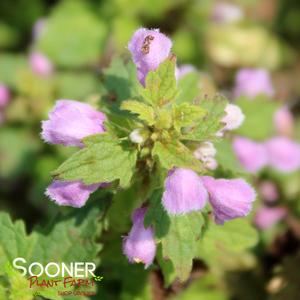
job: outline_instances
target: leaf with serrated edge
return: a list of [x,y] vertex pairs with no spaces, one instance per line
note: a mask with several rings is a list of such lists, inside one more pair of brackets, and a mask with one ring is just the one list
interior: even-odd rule
[[119,179],[121,188],[129,185],[132,176],[134,172],[136,162],[137,154],[136,150],[128,150],[123,147],[114,140],[109,140],[108,135],[103,134],[103,138],[99,135],[96,143],[88,143],[86,147],[74,154],[57,169],[53,174],[57,179],[69,181],[80,180],[87,185],[96,183],[107,182],[111,182]]
[[136,101],[132,100],[127,100],[129,101],[123,101],[121,105],[121,109],[130,111],[132,113],[137,114],[139,119],[146,122],[149,126],[152,126],[155,122],[155,115],[154,110],[152,107],[141,102]]
[[160,64],[158,68],[154,71],[149,72],[146,78],[145,88],[140,91],[141,95],[143,96],[144,100],[151,104],[161,106],[166,104],[173,100],[177,97],[178,93],[177,84],[175,76],[176,63],[168,59]]
[[203,141],[216,139],[216,133],[224,127],[221,121],[225,114],[225,108],[227,104],[227,100],[221,96],[217,96],[212,99],[204,99],[200,102],[200,106],[208,112],[199,123],[195,126],[189,129],[189,131],[184,135],[183,135],[182,139],[196,141]]
[[152,152],[152,156],[157,156],[161,164],[164,168],[169,170],[175,167],[189,168],[196,171],[200,172],[202,170],[200,161],[195,158],[190,150],[181,143],[173,143],[163,144],[160,142],[156,142],[153,148]]

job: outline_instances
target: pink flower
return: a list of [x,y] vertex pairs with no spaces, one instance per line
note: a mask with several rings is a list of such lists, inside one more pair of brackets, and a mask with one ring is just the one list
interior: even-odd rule
[[144,218],[147,208],[140,208],[136,209],[132,216],[133,225],[130,231],[128,236],[124,238],[123,243],[123,253],[127,256],[128,260],[132,263],[136,262],[137,263],[141,262],[145,264],[145,268],[152,264],[156,253],[156,246],[153,229],[151,227],[145,228],[144,225]]
[[287,214],[287,211],[285,207],[261,207],[256,213],[254,220],[254,222],[259,229],[265,230],[270,228],[283,219],[284,219]]
[[53,65],[49,59],[43,54],[41,53],[35,52],[30,55],[30,62],[31,68],[33,72],[39,75],[46,76],[52,74],[54,69]]
[[275,183],[270,180],[265,180],[261,182],[259,186],[259,190],[261,195],[266,202],[273,202],[277,200],[279,196],[277,187]]
[[49,114],[49,120],[42,122],[42,136],[45,141],[54,144],[61,144],[67,146],[74,146],[83,147],[81,140],[87,136],[105,132],[104,123],[106,116],[101,112],[94,110],[90,105],[76,101],[70,100],[58,100],[54,108]]
[[284,172],[291,172],[295,171],[300,168],[300,145],[297,143],[285,137],[278,136],[273,138],[269,140],[265,143],[268,155],[270,165],[279,171]]
[[195,72],[196,70],[194,66],[190,65],[186,64],[188,65],[182,65],[176,68],[176,79],[179,80],[186,75],[192,72]]
[[214,217],[217,224],[222,224],[226,221],[248,215],[252,208],[252,202],[256,199],[256,194],[253,188],[243,179],[215,179],[209,176],[201,177],[203,183],[209,194],[209,200],[211,205],[212,205]]
[[137,67],[138,78],[141,83],[144,84],[147,73],[151,70],[155,70],[163,61],[167,59],[170,54],[172,44],[171,40],[157,29],[150,30],[145,28],[139,28],[133,35],[128,45],[128,48],[131,53],[133,60]]
[[249,172],[254,173],[260,170],[268,164],[268,158],[267,153],[264,145],[243,137],[235,137],[233,141],[233,149],[239,161],[244,168]]
[[274,116],[274,123],[276,130],[278,134],[290,137],[293,135],[294,127],[294,118],[292,114],[289,109],[285,106],[284,106],[277,110],[277,111]]
[[102,184],[85,185],[79,181],[62,181],[54,180],[48,187],[45,194],[52,200],[59,205],[76,207],[78,208],[84,206],[90,195],[92,193],[102,186]]
[[0,83],[0,108],[2,108],[6,106],[10,100],[11,96],[10,92],[7,86],[3,84]]
[[244,96],[251,98],[253,98],[260,94],[264,94],[270,97],[274,96],[274,91],[271,80],[270,75],[268,71],[264,69],[241,69],[237,74],[235,83],[234,94],[235,97]]
[[204,187],[198,175],[194,171],[187,169],[180,168],[176,168],[170,171],[165,181],[165,190],[163,194],[162,201],[164,207],[169,214],[182,214],[187,213],[192,211],[201,210],[205,206],[207,199],[207,192]]

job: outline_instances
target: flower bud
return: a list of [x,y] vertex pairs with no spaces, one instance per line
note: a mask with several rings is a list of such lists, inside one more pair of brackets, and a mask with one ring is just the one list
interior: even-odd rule
[[251,98],[253,98],[260,94],[264,94],[270,97],[274,96],[274,91],[271,80],[270,75],[268,71],[264,69],[241,69],[237,74],[235,83],[234,94],[235,97],[244,96]]
[[0,108],[2,108],[6,106],[10,100],[11,97],[10,92],[7,86],[3,84],[0,83]]
[[94,110],[90,105],[76,101],[70,100],[58,100],[54,108],[49,114],[49,120],[42,122],[42,136],[45,141],[54,144],[61,144],[67,146],[74,146],[83,147],[81,140],[86,137],[95,134],[105,132],[104,123],[106,116],[101,112]]
[[128,260],[132,263],[136,262],[137,263],[141,262],[145,264],[145,268],[152,264],[156,253],[156,246],[153,229],[151,227],[145,228],[144,225],[144,217],[147,209],[143,207],[143,208],[136,209],[132,216],[133,225],[127,237],[124,238],[123,243],[123,253],[127,256]]
[[297,171],[300,167],[300,145],[297,143],[285,137],[278,136],[273,138],[269,140],[265,143],[269,159],[270,165],[277,170],[285,173],[290,172]]
[[145,28],[139,28],[133,35],[128,45],[128,48],[131,53],[133,60],[137,67],[137,71],[139,80],[144,85],[146,75],[150,70],[154,70],[158,67],[160,63],[167,59],[170,54],[172,44],[171,40],[157,29],[150,30]]
[[245,118],[245,117],[242,111],[239,106],[232,104],[227,104],[227,106],[225,108],[226,115],[225,116],[222,120],[225,124],[225,126],[223,130],[232,130],[236,129],[241,126]]
[[138,144],[142,144],[145,140],[143,136],[141,131],[143,130],[140,129],[135,129],[130,133],[129,137],[132,142]]
[[194,151],[194,155],[197,159],[201,160],[205,160],[205,158],[210,157],[214,157],[216,154],[216,150],[213,144],[214,143],[208,142],[204,142],[200,144],[198,148]]
[[260,193],[264,201],[268,202],[272,202],[276,201],[279,197],[279,195],[277,187],[275,183],[270,180],[265,180],[260,183],[259,188]]
[[283,107],[282,107],[278,110],[277,111],[274,116],[274,122],[275,128],[278,134],[290,137],[293,135],[294,129],[294,118],[292,114],[289,109],[285,106]]
[[204,187],[198,175],[194,171],[187,169],[180,168],[176,168],[170,171],[165,181],[165,190],[163,194],[162,201],[164,207],[168,213],[173,215],[178,214],[182,214],[187,213],[193,211],[201,210],[205,206],[207,199],[207,192]]
[[203,183],[209,194],[209,201],[213,208],[213,212],[215,220],[217,224],[222,224],[226,221],[248,215],[252,208],[252,202],[256,199],[256,194],[253,188],[243,179],[215,179],[209,176],[201,177]]
[[76,207],[78,208],[84,206],[90,195],[92,193],[102,186],[102,183],[98,184],[86,185],[79,181],[64,181],[54,180],[48,187],[45,193],[49,198],[59,205]]
[[190,65],[186,64],[188,65],[182,65],[176,68],[176,79],[179,80],[186,75],[192,72],[196,72],[196,70],[194,66]]
[[34,73],[38,75],[45,76],[49,75],[53,73],[53,65],[49,59],[43,54],[41,53],[35,52],[30,55],[30,62],[31,68]]
[[211,157],[207,157],[203,162],[204,162],[204,167],[209,170],[214,170],[218,167],[218,163],[215,159]]
[[233,141],[233,149],[238,159],[241,164],[248,172],[253,173],[257,172],[267,165],[268,161],[268,158],[265,146],[264,145],[243,137],[235,137]]
[[284,219],[287,214],[287,211],[285,207],[262,207],[257,211],[255,216],[254,218],[254,222],[257,227],[263,230],[269,229],[270,228],[283,219]]

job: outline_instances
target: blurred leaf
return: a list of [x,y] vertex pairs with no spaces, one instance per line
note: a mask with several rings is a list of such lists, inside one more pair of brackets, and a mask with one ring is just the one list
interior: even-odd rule
[[203,237],[198,243],[198,257],[202,258],[209,263],[213,263],[217,264],[219,259],[224,252],[242,252],[248,248],[252,247],[256,244],[258,240],[258,236],[257,232],[249,223],[248,219],[238,219],[227,222],[222,226],[218,225],[211,221],[208,226],[204,231]]
[[16,43],[18,38],[18,34],[16,30],[14,30],[14,28],[4,23],[0,22],[0,48],[9,48],[13,46],[15,46]]
[[270,137],[274,132],[273,116],[279,106],[278,104],[270,100],[264,96],[259,96],[254,99],[250,100],[244,97],[237,98],[236,104],[240,107],[246,118],[242,125],[235,131],[240,135],[256,140],[264,140]]
[[179,94],[176,100],[176,103],[190,102],[194,101],[199,94],[200,90],[198,85],[199,79],[199,74],[196,72],[191,72],[181,77],[178,83]]
[[65,71],[66,72],[59,72],[54,80],[56,80],[58,99],[73,99],[80,100],[84,99],[90,95],[99,91],[98,84],[99,84],[97,78],[93,73],[80,71],[80,73],[69,72]]
[[105,23],[98,19],[87,2],[76,0],[65,0],[56,5],[48,19],[42,35],[37,42],[37,46],[40,51],[44,53],[56,64],[63,67],[78,67],[96,62],[103,51],[104,45],[104,41],[106,34],[106,28]]

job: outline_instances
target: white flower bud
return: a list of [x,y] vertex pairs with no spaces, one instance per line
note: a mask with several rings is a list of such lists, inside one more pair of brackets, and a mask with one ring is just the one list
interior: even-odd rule
[[202,142],[199,147],[194,151],[194,155],[197,159],[204,160],[208,157],[214,157],[216,154],[216,150],[214,146],[211,142]]
[[226,115],[222,120],[225,124],[224,130],[231,130],[236,129],[241,126],[245,118],[245,117],[242,111],[239,106],[232,104],[228,104],[225,108]]
[[144,142],[144,138],[141,133],[141,129],[134,129],[130,134],[129,136],[130,140],[134,143],[140,144]]
[[217,168],[218,164],[216,160],[212,157],[208,157],[204,162],[205,169],[206,168],[210,170],[215,170]]

